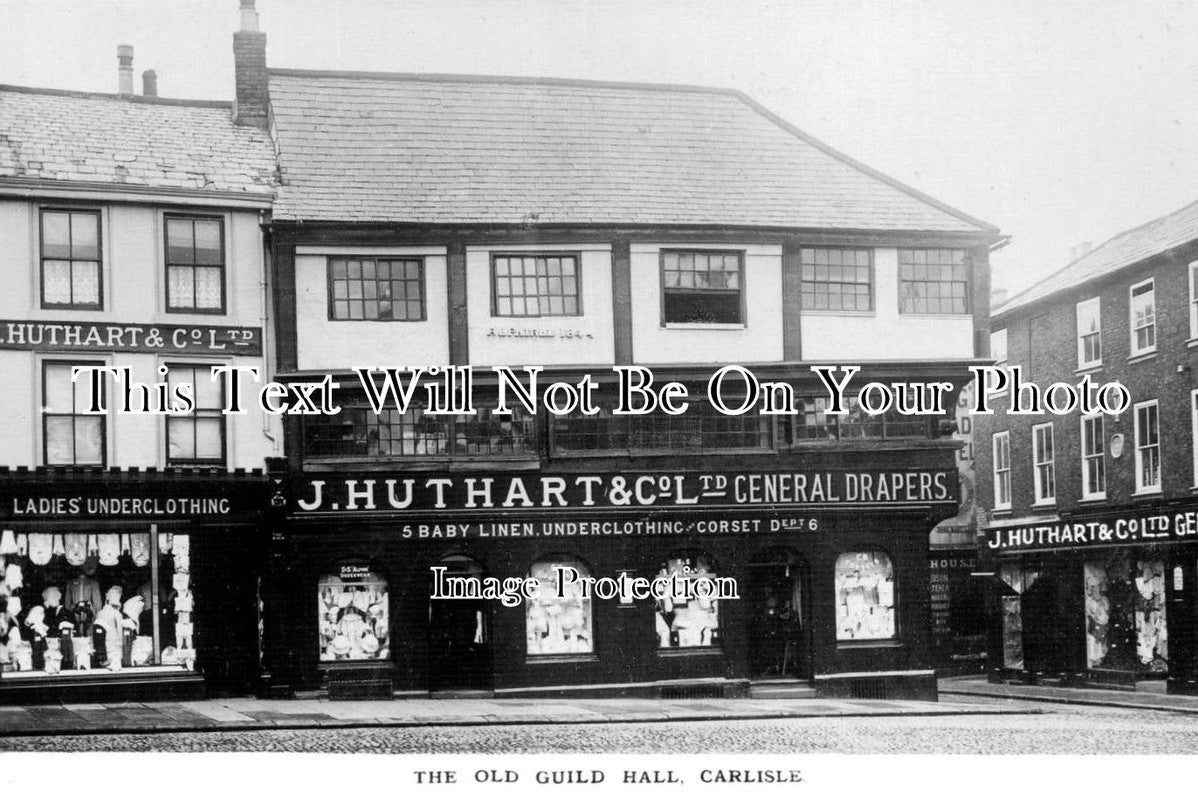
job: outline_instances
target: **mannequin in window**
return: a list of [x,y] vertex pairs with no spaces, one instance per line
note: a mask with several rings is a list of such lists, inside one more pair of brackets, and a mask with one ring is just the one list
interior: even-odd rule
[[106,666],[109,670],[116,671],[122,667],[123,625],[124,616],[121,609],[122,588],[118,585],[111,586],[105,595],[105,605],[96,615],[93,632],[93,646],[96,653],[101,659],[101,666]]
[[73,664],[74,660],[72,638],[75,628],[73,614],[62,604],[62,592],[57,586],[50,586],[43,590],[42,594],[45,622],[49,630],[49,637],[58,639],[62,663]]
[[99,611],[103,604],[103,596],[98,582],[80,569],[74,579],[66,585],[65,606],[70,609],[75,609],[80,603],[87,603],[93,614]]

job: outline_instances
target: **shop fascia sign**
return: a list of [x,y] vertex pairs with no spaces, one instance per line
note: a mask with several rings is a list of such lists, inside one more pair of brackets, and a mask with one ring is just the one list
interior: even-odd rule
[[41,520],[102,519],[138,518],[143,519],[194,519],[233,520],[260,516],[264,503],[260,487],[223,487],[198,485],[190,482],[127,484],[99,483],[92,487],[82,483],[54,488],[49,481],[28,486],[8,486],[0,489],[0,519],[15,521],[36,522]]
[[1198,540],[1198,510],[1171,510],[1157,513],[1132,513],[1082,520],[1057,520],[1009,525],[993,525],[986,531],[985,545],[992,552],[1016,552],[1182,543]]
[[0,320],[0,349],[45,351],[155,353],[178,354],[216,354],[250,356],[262,356],[262,328],[203,325],[135,324],[98,321]]
[[633,472],[573,474],[406,474],[394,475],[371,473],[298,480],[294,485],[289,509],[296,515],[331,513],[407,513],[492,511],[549,512],[574,509],[587,511],[788,508],[904,508],[958,503],[956,470],[905,470],[852,470],[784,472]]

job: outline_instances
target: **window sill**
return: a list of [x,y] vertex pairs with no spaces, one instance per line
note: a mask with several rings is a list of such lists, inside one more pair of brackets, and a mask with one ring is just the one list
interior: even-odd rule
[[526,664],[531,665],[597,663],[600,659],[593,653],[580,653],[568,654],[548,654],[526,655]]
[[213,316],[223,316],[227,313],[224,308],[214,309],[169,308],[169,307],[165,309],[165,313],[169,315],[190,315]]
[[800,316],[837,317],[852,317],[856,318],[877,316],[876,310],[842,310],[820,309],[800,309]]
[[1106,502],[1108,498],[1104,492],[1104,494],[1085,497],[1081,498],[1078,502],[1079,505],[1083,505]]
[[673,658],[678,657],[723,656],[723,651],[722,647],[714,646],[698,647],[658,648],[657,653],[658,657]]
[[1029,508],[1034,509],[1055,509],[1056,505],[1055,497],[1054,499],[1038,501],[1030,504]]
[[904,642],[896,639],[888,639],[884,640],[846,640],[837,642],[837,650],[843,650],[880,649],[893,649],[905,647]]
[[1082,376],[1101,372],[1103,368],[1102,361],[1095,364],[1080,366],[1074,371],[1074,376]]
[[1159,488],[1151,488],[1153,489],[1138,490],[1131,493],[1130,497],[1134,499],[1139,498],[1158,498],[1163,497],[1163,490]]
[[1004,506],[1006,507],[995,508],[990,511],[993,517],[1010,517],[1013,512],[1012,506]]
[[662,323],[662,327],[666,329],[677,330],[743,330],[747,328],[746,323],[670,323]]
[[936,319],[967,320],[973,320],[973,314],[947,313],[899,311],[899,317],[931,318]]
[[1187,340],[1186,345],[1189,348],[1198,347],[1198,336],[1193,336]]
[[1157,352],[1155,348],[1154,349],[1137,354],[1133,354],[1127,358],[1127,363],[1132,364],[1144,362],[1156,358]]

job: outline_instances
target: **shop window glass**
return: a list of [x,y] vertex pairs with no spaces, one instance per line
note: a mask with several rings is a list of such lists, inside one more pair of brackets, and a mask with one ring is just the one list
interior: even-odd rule
[[1131,559],[1126,553],[1119,553],[1107,558],[1090,560],[1084,563],[1087,662],[1089,667],[1148,673],[1167,673],[1168,649],[1165,598],[1165,566],[1162,560]]
[[389,603],[387,582],[377,573],[345,567],[340,573],[323,576],[318,583],[319,651],[321,662],[360,660],[384,660],[389,658]]
[[1038,569],[1011,564],[1000,566],[999,577],[1014,593],[1004,595],[1001,602],[1003,646],[1002,655],[1003,667],[1011,669],[1024,669],[1024,661],[1022,631],[1022,594],[1031,588],[1040,574]]
[[73,533],[23,532],[5,531],[0,536],[0,670],[29,678],[82,677],[91,673],[145,673],[192,670],[196,661],[189,535],[146,531]]
[[1136,564],[1137,576],[1134,581],[1137,593],[1134,599],[1138,658],[1143,671],[1155,673],[1167,671],[1168,650],[1165,597],[1165,566],[1162,560],[1138,560]]
[[[660,649],[677,649],[720,646],[719,601],[696,592],[684,592],[657,599],[656,604],[655,626]],[[661,564],[656,577],[663,578],[677,576],[681,579],[695,579],[704,578],[714,581],[719,574],[713,558],[703,553],[673,554]],[[684,587],[686,583],[678,582],[678,587]]]
[[517,405],[509,415],[498,414],[482,405],[475,416],[455,416],[425,415],[422,408],[413,406],[401,413],[393,409],[384,409],[380,415],[364,405],[343,402],[339,414],[306,419],[304,423],[304,454],[310,458],[368,457],[389,459],[434,456],[519,455],[536,453],[538,448],[537,419]]
[[527,655],[585,654],[594,652],[593,633],[592,601],[590,597],[583,597],[577,584],[568,584],[559,588],[559,570],[574,569],[580,577],[591,577],[590,569],[580,560],[572,556],[554,556],[537,561],[530,570],[529,576],[537,581],[539,592],[537,597],[526,603]]
[[843,552],[837,559],[835,567],[835,588],[837,640],[844,641],[893,639],[896,635],[895,596],[894,572],[890,557],[882,551]]

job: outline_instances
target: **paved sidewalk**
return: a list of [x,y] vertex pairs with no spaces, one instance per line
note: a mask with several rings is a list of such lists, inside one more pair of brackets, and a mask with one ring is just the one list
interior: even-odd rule
[[696,700],[600,699],[536,700],[518,699],[403,699],[388,701],[268,700],[237,698],[188,702],[50,705],[0,708],[0,737],[79,733],[336,728],[654,722],[700,720],[899,716],[929,716],[1039,713],[1028,706],[996,706],[968,701],[928,702],[896,700],[774,699]]
[[994,685],[982,677],[940,679],[939,684],[940,695],[945,701],[956,702],[971,696],[1014,700],[1113,707],[1198,714],[1198,697],[1151,691],[1128,691],[1003,683]]

